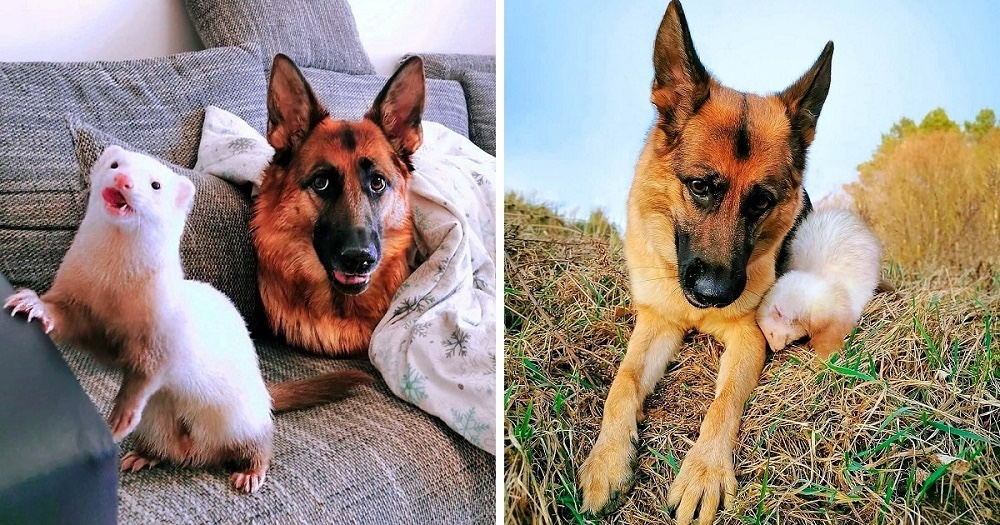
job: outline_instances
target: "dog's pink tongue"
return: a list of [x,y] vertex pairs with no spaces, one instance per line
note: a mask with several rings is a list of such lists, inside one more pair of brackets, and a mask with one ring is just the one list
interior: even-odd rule
[[367,275],[361,275],[347,274],[343,272],[335,270],[334,273],[334,277],[339,283],[351,285],[364,283],[368,277]]

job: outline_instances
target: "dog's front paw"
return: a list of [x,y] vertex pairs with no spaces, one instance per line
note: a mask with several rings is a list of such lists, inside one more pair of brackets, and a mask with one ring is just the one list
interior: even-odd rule
[[668,506],[676,509],[676,524],[683,525],[691,523],[696,510],[700,507],[698,524],[709,525],[714,519],[721,500],[726,508],[730,508],[734,503],[737,487],[731,450],[711,444],[707,446],[696,444],[688,453],[682,464],[680,471],[668,491]]
[[12,316],[22,313],[26,314],[28,323],[36,318],[41,322],[46,333],[50,333],[54,327],[54,323],[46,311],[45,306],[40,297],[33,290],[27,289],[21,289],[6,300],[4,308],[10,308]]
[[600,438],[579,471],[579,482],[583,497],[582,511],[594,514],[606,514],[615,510],[620,504],[622,499],[631,487],[634,480],[634,470],[636,466],[636,443],[631,440],[615,442],[602,442]]

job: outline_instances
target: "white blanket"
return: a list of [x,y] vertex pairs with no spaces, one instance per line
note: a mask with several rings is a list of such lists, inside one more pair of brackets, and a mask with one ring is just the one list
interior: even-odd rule
[[[403,284],[373,335],[369,355],[393,393],[440,419],[474,445],[495,455],[496,335],[496,289],[495,158],[439,123],[423,122],[423,144],[412,159],[415,170],[410,186],[417,246],[421,263]],[[207,110],[196,170],[238,183],[259,185],[270,149],[263,137],[235,115],[212,106]]]
[[470,141],[440,124],[423,122],[424,142],[412,159],[415,170],[410,187],[418,252],[426,259],[402,285],[385,316],[374,332],[369,352],[370,358],[394,393],[442,420],[472,443],[495,455],[496,334],[495,221],[495,158],[481,150]]

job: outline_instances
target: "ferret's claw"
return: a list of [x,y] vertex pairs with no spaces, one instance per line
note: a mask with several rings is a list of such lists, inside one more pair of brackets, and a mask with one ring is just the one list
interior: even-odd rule
[[236,489],[246,493],[254,493],[261,487],[266,478],[266,469],[251,469],[251,470],[235,472],[230,478]]
[[119,442],[130,433],[138,425],[140,418],[138,413],[134,409],[130,410],[122,409],[116,406],[113,409],[108,421],[109,426],[112,432],[113,438],[115,442]]
[[4,308],[11,308],[11,317],[15,316],[20,313],[25,313],[29,324],[32,320],[37,319],[41,322],[46,333],[50,333],[54,327],[54,323],[47,313],[43,302],[35,292],[29,289],[22,289],[17,292],[8,298],[4,304]]
[[124,472],[129,471],[134,473],[139,471],[144,468],[151,468],[158,464],[158,460],[145,457],[132,450],[122,457],[120,465],[120,472]]

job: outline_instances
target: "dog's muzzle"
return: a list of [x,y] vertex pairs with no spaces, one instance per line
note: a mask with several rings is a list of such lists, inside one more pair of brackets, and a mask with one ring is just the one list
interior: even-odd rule
[[694,306],[700,308],[722,308],[734,302],[742,293],[746,286],[747,278],[745,271],[733,271],[729,268],[707,264],[699,259],[694,259],[682,269],[681,286],[686,299]]

